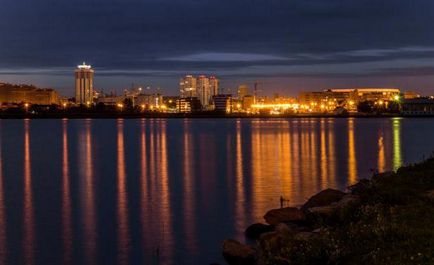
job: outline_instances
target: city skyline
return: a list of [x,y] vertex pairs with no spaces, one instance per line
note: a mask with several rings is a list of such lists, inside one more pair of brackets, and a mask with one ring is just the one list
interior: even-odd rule
[[[199,4],[192,0],[159,2],[151,0],[141,1],[130,0],[119,3],[113,0],[103,2],[99,0],[81,5],[81,1],[68,2],[62,1],[54,3],[48,0],[31,3],[20,1],[4,0],[0,12],[0,81],[14,83],[31,83],[41,87],[53,87],[63,94],[72,95],[74,84],[70,72],[72,67],[84,61],[93,65],[98,74],[94,88],[119,91],[134,82],[164,89],[170,94],[176,94],[179,78],[186,74],[201,75],[217,75],[222,81],[221,87],[235,87],[244,83],[262,82],[263,94],[279,93],[294,96],[301,90],[308,91],[338,87],[397,87],[403,90],[414,90],[427,95],[434,93],[434,41],[430,27],[434,19],[428,11],[434,8],[433,1],[424,0],[413,3],[406,1],[377,1],[369,0],[354,2],[330,1],[326,4],[322,1],[298,2],[253,0],[246,4],[242,1],[209,1]],[[189,10],[199,15],[186,17]],[[23,14],[19,20],[14,19],[15,14]]]

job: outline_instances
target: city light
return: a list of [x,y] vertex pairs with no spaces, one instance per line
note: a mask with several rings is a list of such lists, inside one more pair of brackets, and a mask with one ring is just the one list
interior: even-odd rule
[[78,65],[77,68],[82,69],[88,70],[91,69],[91,65],[86,65],[84,61],[82,65]]

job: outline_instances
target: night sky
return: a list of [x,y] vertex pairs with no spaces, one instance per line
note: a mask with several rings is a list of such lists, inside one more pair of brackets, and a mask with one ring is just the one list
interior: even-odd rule
[[95,86],[107,92],[130,87],[132,83],[161,88],[165,94],[177,95],[178,91],[178,79],[185,74],[214,74],[220,77],[223,86],[229,88],[245,83],[252,85],[256,81],[260,82],[260,88],[264,94],[279,93],[296,96],[299,90],[320,90],[333,87],[376,86],[393,87],[417,91],[423,94],[434,94],[434,0],[214,0],[0,0],[0,81],[16,83],[30,83],[43,87],[54,87],[65,95],[72,95],[74,83],[73,72],[76,65],[86,61],[96,69]]

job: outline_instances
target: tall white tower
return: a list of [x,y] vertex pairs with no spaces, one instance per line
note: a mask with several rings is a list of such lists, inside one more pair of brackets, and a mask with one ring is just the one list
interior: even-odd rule
[[77,68],[75,71],[75,93],[76,103],[79,104],[91,104],[93,101],[93,83],[94,71],[91,67],[90,65],[86,65],[84,62],[82,65],[77,66]]

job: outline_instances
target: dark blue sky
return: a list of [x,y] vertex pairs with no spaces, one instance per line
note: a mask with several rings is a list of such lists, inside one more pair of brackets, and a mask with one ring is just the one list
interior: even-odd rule
[[32,83],[40,86],[58,88],[63,94],[72,95],[74,81],[72,73],[76,64],[86,61],[96,68],[95,86],[107,91],[129,87],[132,82],[161,88],[168,94],[177,94],[178,78],[187,73],[217,74],[221,79],[223,87],[232,87],[245,82],[251,84],[256,80],[260,80],[263,93],[280,92],[295,96],[299,90],[313,90],[333,87],[376,86],[398,87],[407,90],[415,90],[425,94],[434,94],[434,1],[427,0],[211,0],[5,0],[0,0],[0,80],[17,83]]

